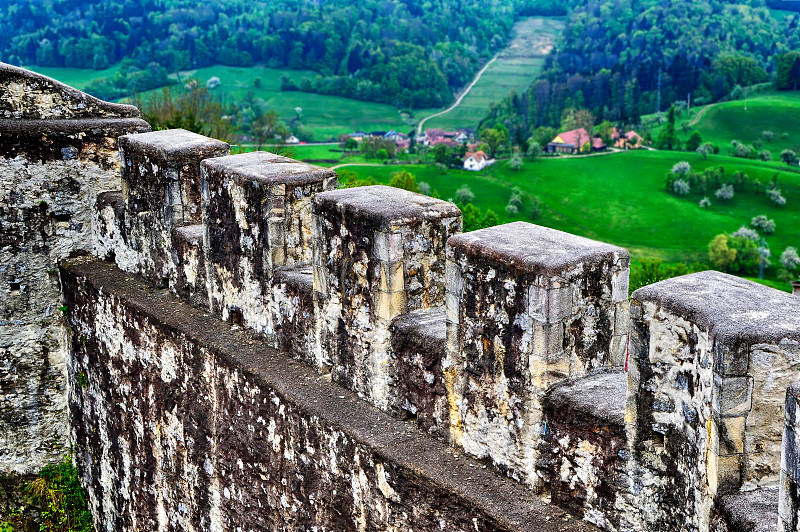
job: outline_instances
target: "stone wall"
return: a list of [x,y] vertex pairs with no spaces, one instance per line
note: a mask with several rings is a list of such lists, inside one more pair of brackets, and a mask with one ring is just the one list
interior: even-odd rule
[[521,221],[456,236],[449,240],[447,261],[447,355],[442,365],[449,406],[451,440],[471,454],[488,459],[513,477],[537,490],[545,490],[545,484],[537,472],[541,438],[545,430],[541,403],[548,387],[571,377],[581,377],[591,369],[620,364],[623,360],[629,259],[627,250]]
[[[0,458],[6,471],[26,471],[63,454],[69,427],[99,527],[109,530],[327,530],[427,529],[574,530],[590,529],[556,508],[608,530],[728,532],[775,529],[780,470],[783,527],[795,527],[794,408],[783,396],[800,364],[797,298],[713,271],[670,280],[638,290],[628,311],[628,253],[624,249],[522,222],[461,234],[461,214],[453,204],[385,186],[337,190],[335,172],[264,152],[231,156],[222,142],[178,129],[149,133],[130,107],[105,104],[39,76],[6,67],[0,125],[0,274],[8,274],[8,291],[0,290],[0,365]],[[58,271],[55,262],[85,252],[117,264],[72,258]],[[116,140],[119,135],[122,168],[117,168]]]
[[[628,400],[626,419],[631,452],[629,493],[638,512],[629,512],[631,530],[664,527],[675,529],[708,530],[715,502],[719,495],[777,484],[780,471],[781,438],[783,431],[783,392],[795,379],[800,366],[800,330],[797,326],[797,297],[719,272],[705,272],[663,281],[637,290],[632,296]],[[658,499],[659,505],[646,503]]]
[[150,129],[134,107],[103,102],[48,78],[0,62],[0,473],[29,473],[63,457],[69,446],[67,437],[65,367],[66,344],[57,261],[78,253],[94,252],[100,229],[94,215],[98,195],[120,187],[117,141],[118,136]]
[[88,491],[97,530],[333,530],[454,530],[587,531],[591,528],[546,505],[524,488],[422,434],[418,429],[367,406],[351,392],[317,377],[312,369],[294,362],[262,340],[201,313],[169,295],[123,275],[109,263],[75,259],[62,269],[71,330],[70,374],[84,377],[71,380],[70,414],[78,464]]

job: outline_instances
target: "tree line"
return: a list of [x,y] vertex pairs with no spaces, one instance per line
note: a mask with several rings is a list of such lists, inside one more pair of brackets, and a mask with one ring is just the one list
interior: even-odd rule
[[691,105],[709,103],[725,98],[740,87],[768,81],[774,76],[778,89],[795,89],[800,83],[800,53],[792,52],[800,49],[800,13],[780,19],[772,16],[762,0],[707,0],[703,1],[679,0],[668,2],[657,0],[566,0],[563,5],[568,12],[565,28],[557,49],[548,56],[543,72],[523,94],[513,93],[490,109],[484,123],[502,122],[521,137],[541,126],[560,127],[566,115],[582,109],[590,112],[598,122],[609,120],[619,123],[637,124],[643,115],[666,110],[675,101],[688,101]]
[[125,59],[121,73],[93,90],[98,97],[115,98],[165,85],[167,73],[213,65],[250,66],[260,63],[273,68],[309,69],[318,72],[320,77],[297,89],[352,97],[410,107],[437,107],[451,100],[453,92],[466,84],[480,65],[505,44],[511,28],[527,0],[438,0],[430,3],[413,0],[327,0],[272,0],[268,2],[250,2],[246,0],[210,0],[200,3],[189,0],[53,0],[46,2],[12,1],[0,3],[0,60],[14,64],[103,69]]

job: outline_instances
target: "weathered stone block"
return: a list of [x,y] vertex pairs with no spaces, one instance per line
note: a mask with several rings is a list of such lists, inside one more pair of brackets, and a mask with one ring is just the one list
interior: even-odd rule
[[200,185],[200,162],[204,159],[229,154],[229,145],[223,142],[181,129],[176,129],[124,136],[119,139],[119,148],[122,167],[122,189],[126,208],[125,215],[126,231],[130,245],[139,256],[135,271],[151,281],[165,287],[174,286],[177,281],[177,266],[174,259],[173,230],[184,225],[192,225],[201,223]]
[[720,497],[719,512],[726,526],[725,528],[715,528],[715,530],[724,530],[728,532],[773,532],[776,528],[778,519],[777,510],[777,489],[770,487]]
[[[715,495],[777,482],[780,447],[782,396],[777,390],[790,384],[800,366],[800,330],[797,326],[798,302],[790,295],[742,279],[715,272],[704,272],[663,281],[637,290],[632,297],[632,314],[629,368],[638,376],[635,386],[630,386],[627,417],[632,459],[629,474],[640,476],[645,486],[637,496],[640,501],[663,500],[661,506],[646,505],[647,511],[632,512],[631,528],[668,527],[687,527],[705,530],[709,526]],[[675,407],[669,412],[655,407],[663,397]]]
[[313,302],[313,279],[312,266],[307,263],[297,263],[275,270],[272,283],[270,306],[270,311],[274,318],[275,335],[278,349],[289,356],[303,361],[311,366],[316,366],[313,350],[314,340],[315,320]]
[[206,282],[206,263],[203,243],[204,235],[204,226],[199,224],[176,228],[173,232],[174,259],[176,267],[175,283],[170,286],[171,291],[180,298],[195,306],[208,308],[208,292]]
[[211,309],[226,321],[239,314],[244,325],[269,336],[275,333],[274,315],[269,309],[273,273],[281,267],[301,262],[310,262],[312,254],[311,225],[311,196],[336,185],[336,174],[331,170],[306,164],[267,152],[253,152],[205,160],[202,165],[203,183],[203,216],[207,231],[208,265]]
[[449,438],[449,415],[442,363],[446,349],[446,314],[443,306],[412,312],[399,316],[393,321],[390,329],[391,339],[391,358],[397,368],[396,375],[397,400],[400,410],[407,416],[415,419],[418,425],[428,433],[444,438]]
[[454,204],[382,185],[319,193],[313,199],[316,231],[313,256],[315,301],[318,332],[317,363],[324,370],[330,369],[333,379],[351,389],[380,408],[396,410],[400,407],[396,394],[396,367],[389,355],[389,326],[392,319],[408,311],[427,309],[444,304],[445,283],[445,247],[448,238],[461,230],[460,212]]
[[607,530],[619,530],[620,514],[617,500],[620,492],[619,485],[625,481],[625,468],[624,452],[627,447],[624,418],[626,397],[627,377],[622,369],[600,369],[580,379],[571,379],[555,385],[549,390],[543,401],[545,428],[539,469],[541,475],[549,484],[552,503],[566,509],[575,515]]
[[73,255],[97,251],[99,235],[95,213],[106,208],[97,197],[120,188],[117,136],[150,130],[135,107],[104,102],[46,77],[0,62],[0,474],[37,472],[46,464],[60,460],[69,444],[65,390],[66,331],[63,320],[64,310],[61,300],[57,261]]
[[471,453],[491,460],[515,478],[535,488],[544,487],[535,470],[543,426],[541,400],[548,386],[570,377],[580,377],[590,370],[621,359],[622,355],[609,353],[612,346],[621,349],[619,342],[613,343],[616,322],[613,284],[628,275],[629,255],[624,249],[523,222],[517,222],[451,237],[448,246],[447,343],[448,397],[451,413],[451,439]]
[[781,464],[778,504],[778,511],[780,517],[778,531],[783,532],[793,532],[800,528],[800,407],[800,383],[794,383],[788,387],[786,392],[784,425],[782,441]]

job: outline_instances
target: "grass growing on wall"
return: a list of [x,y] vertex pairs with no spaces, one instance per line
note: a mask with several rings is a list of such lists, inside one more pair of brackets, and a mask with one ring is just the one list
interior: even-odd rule
[[[67,455],[61,462],[44,467],[34,480],[22,488],[30,503],[40,511],[39,530],[43,532],[94,532],[91,515],[87,507],[87,496],[80,484],[77,469],[73,464],[71,456]],[[28,530],[32,522],[31,518],[22,514],[17,508],[0,523],[0,532],[14,532]]]

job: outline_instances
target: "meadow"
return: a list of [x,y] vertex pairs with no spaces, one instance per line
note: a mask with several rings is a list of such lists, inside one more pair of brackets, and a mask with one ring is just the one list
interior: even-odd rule
[[[764,144],[759,150],[768,149],[774,160],[779,160],[780,153],[785,149],[797,149],[800,144],[800,133],[797,126],[800,121],[800,92],[780,92],[763,86],[759,89],[750,89],[747,99],[729,101],[681,112],[676,118],[676,130],[684,143],[695,129],[700,133],[704,142],[711,142],[721,147],[721,153],[726,153],[733,139],[751,145],[759,141]],[[768,142],[762,134],[763,131],[772,131],[774,135]],[[652,138],[656,138],[662,126],[654,129]]]
[[[453,198],[458,187],[467,184],[475,194],[474,204],[479,208],[495,210],[502,223],[517,220],[530,220],[531,196],[539,198],[542,213],[535,223],[627,247],[635,259],[656,258],[671,263],[708,262],[708,244],[716,234],[733,232],[742,225],[749,225],[752,217],[763,213],[776,221],[777,230],[766,239],[773,253],[773,264],[786,246],[800,247],[800,174],[781,171],[779,166],[723,156],[710,156],[707,161],[695,153],[636,151],[596,157],[572,158],[549,158],[527,161],[519,171],[513,171],[501,161],[479,173],[455,170],[445,172],[428,166],[347,167],[362,177],[372,176],[380,182],[388,182],[390,174],[404,168],[416,175],[418,181],[426,182],[444,198]],[[697,204],[701,196],[695,192],[684,198],[665,191],[664,177],[675,163],[686,160],[698,171],[711,166],[724,166],[727,175],[737,170],[747,173],[751,180],[746,189],[728,202],[719,201],[710,193],[712,205],[707,211]],[[752,184],[754,178],[765,184],[776,174],[788,204],[783,207],[775,207],[763,192],[755,194]],[[519,187],[525,198],[524,208],[515,216],[506,215],[505,208],[513,187]],[[768,269],[768,276],[774,277],[776,268]]]
[[[521,20],[514,25],[514,36],[508,46],[482,76],[478,82],[464,98],[459,106],[447,113],[426,122],[425,127],[451,129],[462,127],[475,127],[486,114],[491,104],[498,102],[513,90],[519,93],[523,93],[535,79],[543,67],[545,55],[549,52],[563,27],[563,19],[537,17]],[[438,111],[434,109],[415,112],[418,117]]]

